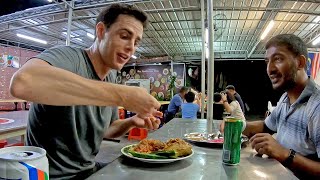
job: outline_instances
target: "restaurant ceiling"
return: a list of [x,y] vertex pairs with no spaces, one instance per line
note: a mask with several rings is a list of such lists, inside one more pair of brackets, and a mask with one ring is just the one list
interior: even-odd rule
[[[292,33],[302,38],[308,45],[310,51],[318,51],[319,45],[316,47],[311,44],[313,40],[320,36],[320,0],[296,0],[292,1],[278,0],[214,0],[213,15],[215,29],[214,34],[215,38],[214,42],[215,58],[222,60],[262,60],[265,52],[264,47],[266,40],[275,35],[282,33]],[[138,62],[143,61],[164,61],[173,59],[175,61],[184,61],[201,60],[202,44],[201,13],[201,5],[200,0],[120,0],[116,1],[108,0],[76,0],[73,11],[73,19],[71,27],[71,45],[81,47],[88,47],[94,41],[86,35],[89,33],[94,34],[94,27],[95,19],[101,9],[113,3],[118,2],[128,3],[144,10],[148,13],[150,22],[149,26],[145,29],[144,37],[140,46],[137,50]],[[71,1],[65,1],[61,3],[57,2],[49,5],[33,8],[0,17],[0,43],[10,45],[14,45],[41,50],[58,45],[65,45],[67,28],[68,14],[68,6],[65,4]],[[17,37],[17,33],[23,34],[48,41],[46,45],[36,43]],[[272,19],[276,23],[264,40],[260,40],[260,36]]]

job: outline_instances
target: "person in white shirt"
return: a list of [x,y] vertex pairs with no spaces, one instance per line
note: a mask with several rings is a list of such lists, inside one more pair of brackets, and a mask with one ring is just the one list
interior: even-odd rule
[[239,103],[235,98],[234,95],[227,91],[226,93],[222,93],[222,99],[224,107],[227,112],[231,114],[231,116],[237,119],[246,120],[243,112]]

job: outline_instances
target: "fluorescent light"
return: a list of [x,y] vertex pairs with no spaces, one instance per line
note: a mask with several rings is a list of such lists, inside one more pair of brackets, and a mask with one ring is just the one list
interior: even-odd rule
[[86,33],[88,34],[86,35],[92,39],[96,38],[95,37],[93,34],[89,33]]
[[82,39],[78,38],[74,38],[75,40],[82,41]]
[[[74,35],[70,34],[70,37],[73,37],[71,38],[76,37]],[[67,32],[63,32],[64,35],[67,36]]]
[[265,38],[270,31],[274,25],[274,21],[272,20],[271,20],[264,32],[262,34],[260,38],[262,40]]
[[54,0],[48,0],[49,3],[50,1],[50,3]]
[[319,43],[320,41],[320,35],[319,37],[315,39],[312,43],[312,45],[315,45]]
[[27,39],[33,41],[44,44],[47,44],[47,41],[42,40],[28,36],[21,34],[18,33],[17,36],[21,38]]
[[320,20],[320,16],[317,16],[313,21],[313,22],[318,23]]
[[138,58],[134,55],[130,56],[134,59],[136,59]]

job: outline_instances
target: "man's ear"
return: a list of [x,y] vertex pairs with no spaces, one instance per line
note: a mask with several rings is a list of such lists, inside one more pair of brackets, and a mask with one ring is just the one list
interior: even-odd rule
[[104,23],[103,22],[99,22],[98,24],[97,22],[96,29],[96,36],[98,39],[98,41],[102,39],[103,39],[105,33],[106,27]]
[[307,60],[305,56],[304,55],[301,55],[297,56],[297,68],[300,69],[305,69],[305,67],[307,64]]

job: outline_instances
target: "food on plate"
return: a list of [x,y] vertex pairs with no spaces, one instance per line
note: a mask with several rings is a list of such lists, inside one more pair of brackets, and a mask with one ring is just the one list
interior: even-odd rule
[[150,153],[156,151],[163,151],[165,147],[165,143],[164,143],[159,140],[147,139],[145,139],[141,141],[140,142],[138,145],[134,146],[133,151],[139,152],[142,153]]
[[170,139],[166,142],[165,143],[159,140],[149,139],[145,139],[139,142],[139,144],[131,146],[131,147],[128,152],[133,156],[141,158],[152,159],[161,159],[176,158],[186,156],[192,154],[192,146],[183,140],[179,138],[174,138]]
[[166,144],[166,146],[165,150],[167,151],[174,150],[176,153],[176,157],[184,156],[188,155],[192,153],[192,148],[190,144],[189,144],[185,141],[179,138],[172,138],[171,140],[170,138]]

